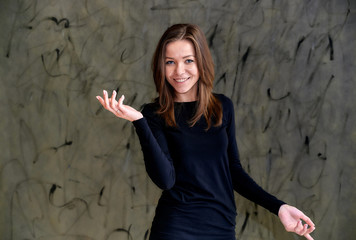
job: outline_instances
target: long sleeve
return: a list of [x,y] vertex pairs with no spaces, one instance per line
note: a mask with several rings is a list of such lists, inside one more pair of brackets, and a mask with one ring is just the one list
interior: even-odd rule
[[174,186],[175,182],[175,171],[172,159],[171,159],[168,148],[166,139],[164,133],[162,129],[162,123],[158,117],[154,112],[154,109],[150,103],[144,107],[142,113],[145,117],[133,122],[134,127],[135,125],[136,132],[139,138],[144,158],[145,165],[147,173],[155,184],[160,188],[164,190],[170,189]]
[[278,216],[279,207],[285,203],[278,199],[261,188],[244,170],[240,162],[237,144],[235,134],[235,123],[234,110],[233,105],[230,99],[228,99],[226,105],[229,114],[228,117],[228,124],[227,131],[229,144],[228,145],[228,153],[230,165],[230,169],[234,190],[246,198],[267,209]]

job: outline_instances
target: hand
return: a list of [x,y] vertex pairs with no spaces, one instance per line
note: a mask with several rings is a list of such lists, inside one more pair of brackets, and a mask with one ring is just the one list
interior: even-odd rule
[[[287,232],[293,232],[301,236],[303,236],[309,240],[313,240],[313,238],[309,234],[315,230],[315,224],[302,212],[296,208],[295,207],[285,204],[280,207],[278,214],[279,217]],[[303,227],[302,219],[305,223]]]
[[111,112],[118,117],[121,118],[131,121],[131,122],[139,119],[143,117],[142,113],[136,110],[130,106],[126,105],[123,104],[124,99],[124,95],[123,94],[117,102],[116,99],[116,95],[117,95],[116,91],[114,91],[110,99],[106,90],[103,90],[103,98],[99,96],[96,96],[96,97],[105,109]]

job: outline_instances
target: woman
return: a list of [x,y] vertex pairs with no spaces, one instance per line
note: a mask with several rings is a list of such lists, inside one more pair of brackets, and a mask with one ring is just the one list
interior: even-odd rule
[[294,232],[311,240],[310,234],[315,228],[314,224],[309,218],[296,208],[288,205],[266,192],[253,181],[241,167],[235,136],[235,125],[233,104],[230,99],[221,94],[212,94],[214,75],[214,67],[211,55],[204,34],[197,26],[189,24],[177,24],[168,28],[161,38],[156,49],[152,63],[153,77],[159,97],[153,102],[144,106],[142,113],[129,106],[123,104],[124,95],[117,102],[115,90],[110,98],[105,90],[103,97],[96,96],[100,103],[108,110],[118,117],[133,122],[141,144],[147,173],[155,184],[163,190],[156,211],[151,230],[150,239],[183,240],[196,239],[231,240],[235,239],[235,226],[236,210],[233,190],[252,201],[264,207],[279,217],[286,230]]

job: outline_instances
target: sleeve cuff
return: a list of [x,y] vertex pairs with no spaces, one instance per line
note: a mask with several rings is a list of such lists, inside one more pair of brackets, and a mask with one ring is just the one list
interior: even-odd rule
[[147,121],[145,117],[141,118],[137,120],[133,121],[132,122],[135,128],[141,128],[146,125],[147,125]]

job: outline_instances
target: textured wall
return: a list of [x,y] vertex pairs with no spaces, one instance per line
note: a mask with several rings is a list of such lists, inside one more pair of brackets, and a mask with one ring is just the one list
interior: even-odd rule
[[[355,185],[356,131],[356,76],[356,1],[352,0],[259,0],[204,0],[167,1],[161,0],[84,0],[72,1],[0,0],[1,35],[0,40],[0,129],[0,239],[145,239],[160,192],[150,181],[145,172],[139,144],[132,125],[103,110],[95,98],[104,89],[117,89],[126,96],[126,102],[137,108],[154,97],[155,93],[150,71],[150,60],[159,37],[169,25],[179,22],[192,22],[200,25],[206,34],[216,63],[216,75],[215,90],[232,98],[235,103],[238,141],[243,165],[256,181],[273,194],[305,211],[317,225],[315,239],[355,239],[356,203]],[[300,238],[284,231],[277,218],[263,209],[237,196],[239,214],[237,220],[237,235],[240,240],[269,239],[287,240]]]

